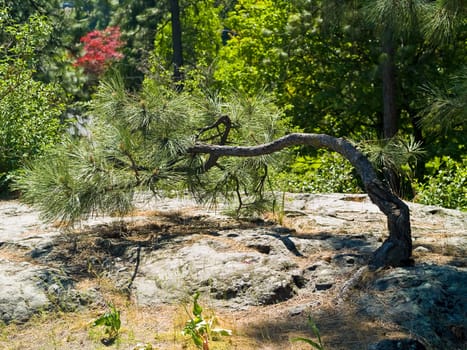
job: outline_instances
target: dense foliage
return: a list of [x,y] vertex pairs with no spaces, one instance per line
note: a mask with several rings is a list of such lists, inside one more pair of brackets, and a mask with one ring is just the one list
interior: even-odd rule
[[309,193],[357,193],[362,191],[358,178],[350,163],[337,153],[324,151],[320,151],[317,156],[304,155],[296,157],[295,162],[290,165],[286,171],[281,172],[276,175],[274,180],[280,190],[288,192]]
[[461,161],[456,161],[448,156],[443,156],[442,158],[436,157],[425,165],[428,170],[426,175],[424,181],[417,184],[416,188],[418,192],[417,199],[420,203],[443,206],[448,208],[463,209],[467,209],[467,158],[463,157]]
[[27,161],[49,149],[60,140],[62,127],[59,118],[64,108],[64,103],[60,86],[52,83],[47,84],[34,79],[36,59],[35,52],[45,45],[52,29],[45,19],[38,16],[31,16],[25,23],[19,24],[14,22],[7,11],[0,9],[0,35],[2,42],[0,49],[0,163],[0,190],[8,183],[12,174],[24,165]]
[[[234,91],[245,100],[264,94],[284,111],[283,117],[290,118],[295,126],[303,131],[344,136],[359,142],[380,169],[380,173],[401,196],[463,209],[465,205],[456,200],[441,200],[435,192],[430,192],[438,173],[429,166],[448,155],[456,165],[445,165],[455,179],[462,179],[464,169],[466,105],[467,21],[465,1],[453,0],[356,1],[350,2],[311,0],[278,1],[262,0],[205,0],[201,1],[175,0],[161,2],[146,0],[112,2],[99,0],[64,2],[43,0],[27,3],[15,0],[8,3],[12,20],[22,25],[36,14],[44,15],[50,25],[49,34],[29,44],[35,47],[27,64],[15,64],[17,75],[33,84],[27,90],[47,88],[49,92],[41,101],[49,107],[43,117],[60,114],[63,108],[56,98],[68,98],[67,110],[73,115],[87,112],[70,102],[90,102],[100,79],[106,78],[102,72],[106,64],[88,65],[93,61],[92,49],[80,59],[81,39],[119,27],[122,37],[113,41],[112,50],[105,60],[119,58],[118,70],[125,88],[139,96],[156,80],[170,86],[175,57],[174,34],[181,33],[181,48],[176,62],[186,80],[182,83],[187,93],[227,101]],[[285,190],[330,191],[358,190],[356,183],[347,181],[351,173],[346,165],[339,168],[340,158],[297,148],[295,164],[286,164],[286,173],[274,177]],[[26,143],[21,141],[1,161],[20,164],[14,154],[39,154],[41,147],[25,152]],[[96,68],[97,78],[84,75],[73,64],[78,58],[88,72]],[[0,39],[3,51],[10,50],[8,35],[4,33]],[[53,123],[47,123],[46,135],[56,134],[56,118]],[[22,104],[4,99],[5,110]],[[459,192],[453,187],[443,193],[454,199]],[[31,98],[30,105],[21,110],[40,110]],[[105,118],[101,111],[94,111],[95,122]],[[94,54],[104,53],[102,39]],[[42,136],[43,129],[26,132]],[[5,128],[3,134],[15,134]],[[179,24],[171,20],[179,16]]]
[[117,61],[123,58],[123,54],[118,51],[124,44],[120,38],[120,29],[117,27],[108,27],[102,31],[96,30],[89,32],[79,40],[84,44],[84,54],[76,60],[75,65],[84,69],[87,74],[92,74],[98,76],[102,74],[109,67],[112,62]]

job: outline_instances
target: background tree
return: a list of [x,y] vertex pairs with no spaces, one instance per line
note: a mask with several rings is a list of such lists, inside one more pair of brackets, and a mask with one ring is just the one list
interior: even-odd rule
[[[190,85],[185,87],[194,94],[209,91],[212,100],[229,96],[232,89],[254,96],[260,91],[271,96],[276,103],[284,108],[284,116],[292,120],[295,127],[311,133],[326,133],[358,140],[373,140],[384,136],[384,115],[382,67],[388,55],[382,53],[384,28],[395,25],[393,36],[397,111],[399,120],[397,138],[390,141],[365,141],[365,150],[372,148],[377,160],[387,168],[396,165],[408,174],[407,183],[425,182],[423,161],[414,162],[413,152],[405,157],[393,156],[399,152],[412,150],[423,141],[427,163],[438,164],[435,160],[449,154],[457,162],[461,162],[465,147],[465,126],[457,121],[452,128],[443,128],[438,123],[440,115],[453,116],[449,113],[437,113],[443,100],[458,103],[462,95],[459,80],[451,86],[450,81],[460,76],[467,59],[465,40],[466,28],[463,1],[453,0],[438,2],[404,1],[397,4],[402,7],[393,18],[383,15],[390,5],[386,1],[341,3],[337,7],[333,1],[258,1],[206,0],[194,2],[179,0],[184,62],[183,73]],[[48,36],[47,42],[37,46],[28,62],[34,80],[49,85],[59,83],[62,102],[66,97],[68,114],[79,117],[84,111],[82,103],[78,109],[74,102],[89,100],[94,88],[86,90],[86,75],[72,65],[79,53],[79,38],[93,30],[117,25],[122,28],[122,37],[127,43],[123,51],[125,56],[117,67],[127,88],[138,91],[145,77],[164,76],[169,79],[173,68],[172,30],[169,1],[157,2],[152,0],[122,1],[117,2],[100,0],[64,2],[39,0],[26,2],[12,1],[3,3],[13,7],[11,14],[22,23],[35,13],[44,13],[52,25],[52,34]],[[332,181],[320,181],[330,185],[349,175],[348,168],[341,177],[334,172],[313,171],[317,164],[338,164],[343,161],[337,155],[314,151],[308,147],[296,147],[299,161],[289,169],[306,169],[295,177],[300,184],[302,175],[332,177]],[[325,190],[349,188],[338,184],[334,187],[326,186]],[[465,115],[459,114],[454,120],[465,120]],[[427,167],[427,174],[434,174]]]
[[43,16],[51,26],[51,32],[46,41],[34,51],[35,61],[35,67],[34,77],[45,83],[57,83],[63,88],[63,92],[70,101],[81,101],[89,99],[91,91],[88,90],[86,85],[88,78],[83,72],[72,65],[80,52],[80,38],[89,32],[95,29],[101,30],[107,27],[111,18],[111,14],[114,7],[111,1],[99,0],[86,1],[78,0],[68,2],[56,0],[47,1],[41,0],[19,1],[2,1],[10,10],[10,15],[19,23],[27,21],[30,16],[35,15]]
[[178,82],[183,80],[181,71],[184,63],[183,56],[182,31],[180,16],[180,6],[178,0],[170,0],[169,3],[170,3],[171,25],[171,31],[173,57],[172,61],[173,65],[173,76],[174,80]]
[[464,66],[447,81],[444,87],[439,87],[427,85],[424,88],[425,95],[427,103],[426,107],[421,111],[422,119],[422,126],[428,129],[432,128],[432,132],[441,133],[445,133],[458,128],[465,129],[467,122],[465,115],[467,115],[467,66]]
[[290,44],[287,74],[282,91],[279,91],[279,99],[283,104],[291,106],[289,112],[295,123],[310,132],[323,132],[338,136],[348,136],[356,139],[375,138],[381,128],[380,118],[382,106],[379,96],[381,88],[376,79],[377,67],[375,63],[375,47],[367,40],[356,40],[356,36],[367,37],[367,28],[362,24],[358,29],[351,25],[342,28],[333,26],[329,27],[325,16],[340,13],[341,8],[335,10],[323,8],[320,2],[301,2],[289,17],[286,29]]
[[[207,0],[195,2],[191,2],[184,0],[170,1],[170,17],[166,21],[162,21],[157,28],[155,39],[155,44],[154,59],[151,66],[153,71],[159,71],[163,69],[174,72],[175,80],[178,80],[187,74],[197,74],[192,71],[202,71],[208,69],[211,64],[215,61],[219,49],[221,45],[222,35],[222,26],[220,16],[221,7],[215,0]],[[176,19],[175,23],[172,19]]]
[[108,27],[102,31],[95,30],[86,34],[80,40],[84,45],[84,54],[76,60],[75,65],[83,68],[86,73],[98,77],[104,73],[112,63],[123,58],[123,54],[119,50],[124,44],[120,39],[120,29],[117,27]]
[[125,78],[125,82],[128,87],[136,89],[140,87],[144,79],[144,75],[149,72],[149,61],[154,52],[155,35],[158,27],[167,22],[168,10],[168,1],[142,0],[125,0],[119,2],[112,15],[111,25],[119,26],[122,32],[122,39],[126,44],[123,52],[125,56],[119,68]]
[[246,93],[254,94],[262,90],[272,91],[281,89],[287,70],[288,51],[287,42],[289,38],[286,34],[286,28],[289,12],[292,6],[290,1],[261,1],[241,0],[236,3],[233,10],[227,13],[223,23],[227,30],[225,43],[220,49],[215,68],[214,77],[225,90],[234,89]]
[[[379,138],[391,138],[401,128],[402,132],[412,131],[417,141],[422,141],[420,132],[409,128],[421,128],[413,119],[417,114],[413,92],[429,78],[440,79],[436,74],[440,66],[445,70],[454,68],[460,62],[456,52],[462,51],[462,46],[455,42],[463,37],[462,23],[464,7],[462,3],[457,1],[433,2],[428,4],[423,1],[360,1],[348,3],[325,1],[304,2],[297,6],[297,19],[292,24],[303,30],[312,27],[311,32],[319,33],[304,40],[311,42],[318,42],[327,46],[342,63],[334,62],[335,66],[346,65],[350,56],[359,65],[347,66],[349,72],[354,75],[353,80],[348,80],[349,85],[361,86],[364,80],[358,80],[359,73],[373,70],[373,74],[364,74],[364,79],[372,84],[364,90],[381,95],[382,103],[373,106],[381,110],[380,114],[381,122],[377,131]],[[330,66],[325,66],[326,62],[332,62],[328,54],[315,57],[318,63],[330,70]],[[451,61],[447,56],[439,55],[440,50],[447,50],[455,59]],[[296,32],[294,37],[300,37],[307,32]],[[410,117],[399,121],[400,116]],[[343,69],[342,76],[346,76]],[[315,71],[320,68],[315,66]]]
[[[408,1],[396,2],[386,1],[345,3],[329,1],[298,1],[288,5],[287,11],[281,18],[289,18],[285,24],[275,23],[276,33],[271,40],[288,59],[282,66],[277,60],[270,66],[255,58],[263,56],[263,50],[258,44],[254,48],[259,54],[255,55],[245,49],[246,45],[265,41],[261,31],[272,19],[260,21],[260,17],[278,10],[281,5],[274,4],[259,15],[253,10],[265,2],[238,2],[235,11],[229,13],[227,17],[237,20],[236,25],[242,36],[229,41],[221,51],[221,56],[215,76],[224,84],[242,84],[246,81],[269,87],[277,97],[280,104],[288,107],[287,114],[292,117],[295,123],[308,131],[350,136],[356,139],[385,139],[393,136],[399,129],[399,138],[409,140],[412,134],[416,142],[431,150],[430,143],[437,142],[437,138],[425,139],[420,122],[420,88],[429,80],[436,84],[446,79],[446,73],[455,71],[465,60],[464,28],[462,3]],[[399,173],[386,166],[385,176],[396,192],[410,196],[412,191],[399,186]],[[418,166],[416,176],[422,176],[423,167]],[[390,145],[384,146],[377,152],[395,148]],[[267,80],[268,74],[274,77],[270,84]],[[270,51],[266,57],[275,57]],[[243,69],[242,62],[249,62]],[[444,35],[432,35],[438,31]],[[275,74],[279,66],[281,74]],[[234,54],[225,55],[229,51]]]
[[[401,110],[405,107],[396,99],[404,99],[404,86],[397,83],[397,76],[404,70],[396,68],[396,61],[402,59],[398,52],[405,46],[413,45],[418,50],[430,51],[434,48],[440,47],[455,36],[455,31],[462,20],[457,16],[466,10],[461,3],[452,1],[434,2],[428,5],[423,1],[413,1],[397,2],[381,0],[372,3],[368,9],[368,17],[375,25],[376,33],[380,36],[382,45],[382,61],[381,65],[383,90],[383,104],[384,108],[383,119],[383,137],[387,139],[393,137],[398,132]],[[415,135],[421,142],[423,138],[420,127],[417,121],[417,114],[411,112],[410,107],[406,109],[411,119],[415,130]],[[385,173],[393,188],[400,193],[400,182],[395,172],[388,169]],[[425,48],[426,44],[430,45],[431,49]],[[410,56],[404,58],[410,60]]]

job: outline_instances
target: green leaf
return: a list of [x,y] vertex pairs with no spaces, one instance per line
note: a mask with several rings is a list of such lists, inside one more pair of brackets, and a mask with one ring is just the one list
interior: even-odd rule
[[318,338],[319,344],[322,344],[320,336],[320,334],[319,330],[311,316],[308,319],[308,324],[312,330],[315,336]]
[[201,315],[203,310],[201,306],[200,306],[198,302],[198,297],[199,299],[200,293],[198,292],[196,292],[193,297],[193,314],[201,319],[202,319]]
[[319,350],[324,350],[324,348],[319,344],[315,342],[310,339],[301,337],[296,337],[298,338],[294,338],[290,341],[294,342],[298,342],[299,341],[304,342],[310,345]]
[[107,326],[109,322],[109,316],[108,314],[104,314],[98,318],[93,322],[93,326],[100,326],[102,325]]
[[198,347],[202,347],[203,343],[203,338],[199,335],[195,333],[192,334],[192,339],[196,346]]

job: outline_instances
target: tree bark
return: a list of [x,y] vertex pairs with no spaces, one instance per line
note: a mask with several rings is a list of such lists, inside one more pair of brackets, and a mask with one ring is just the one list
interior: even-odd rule
[[[382,64],[383,116],[383,139],[389,139],[395,136],[398,130],[398,122],[399,118],[396,99],[396,78],[395,55],[392,32],[390,29],[386,29],[383,39],[383,43],[382,52],[386,55]],[[394,169],[384,169],[384,174],[393,192],[401,196],[401,181],[398,175]]]
[[383,137],[387,139],[395,136],[398,130],[398,116],[396,100],[396,70],[394,61],[395,51],[393,45],[390,41],[390,39],[386,39],[382,49],[385,56],[382,66],[383,103]]
[[412,247],[410,219],[408,206],[400,199],[383,183],[377,177],[372,165],[365,155],[361,152],[351,143],[343,138],[337,138],[323,134],[292,133],[269,143],[249,147],[243,146],[233,146],[202,144],[196,144],[188,149],[188,153],[196,154],[201,153],[208,154],[212,157],[232,156],[241,157],[250,157],[273,153],[288,147],[300,145],[306,145],[318,148],[325,148],[339,153],[347,159],[356,169],[370,198],[386,216],[389,236],[373,254],[369,262],[370,269],[376,269],[388,266],[405,266],[411,261]]
[[172,27],[172,36],[173,58],[174,72],[173,77],[175,82],[182,82],[183,78],[181,70],[180,70],[184,63],[183,60],[182,34],[180,16],[180,8],[178,0],[170,0],[171,23]]

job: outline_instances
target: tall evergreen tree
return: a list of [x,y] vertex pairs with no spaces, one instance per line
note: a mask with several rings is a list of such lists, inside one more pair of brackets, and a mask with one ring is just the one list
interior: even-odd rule
[[220,15],[223,9],[223,5],[214,0],[207,0],[196,2],[192,2],[184,0],[170,0],[169,16],[157,27],[155,39],[155,45],[153,65],[152,67],[157,70],[159,66],[173,72],[174,80],[180,80],[185,73],[194,70],[201,70],[207,68],[216,60],[218,51],[221,45],[222,33],[222,27]]
[[462,13],[466,13],[463,1],[452,0],[428,3],[421,0],[412,0],[400,1],[380,0],[368,3],[365,9],[369,20],[375,25],[376,33],[379,37],[381,42],[383,55],[381,68],[382,72],[384,109],[383,120],[383,138],[392,138],[398,131],[400,107],[397,102],[397,70],[396,66],[398,57],[396,57],[397,51],[405,46],[418,43],[421,49],[426,41],[430,46],[440,46],[454,38],[456,29],[462,22]]
[[112,15],[111,25],[119,26],[122,32],[122,38],[126,44],[124,50],[125,57],[120,66],[120,70],[126,81],[126,85],[130,88],[138,89],[141,85],[144,79],[144,75],[148,73],[149,62],[150,58],[154,51],[154,41],[157,30],[166,20],[167,14],[169,13],[167,1],[144,0],[124,0],[119,2],[119,6],[115,10]]

